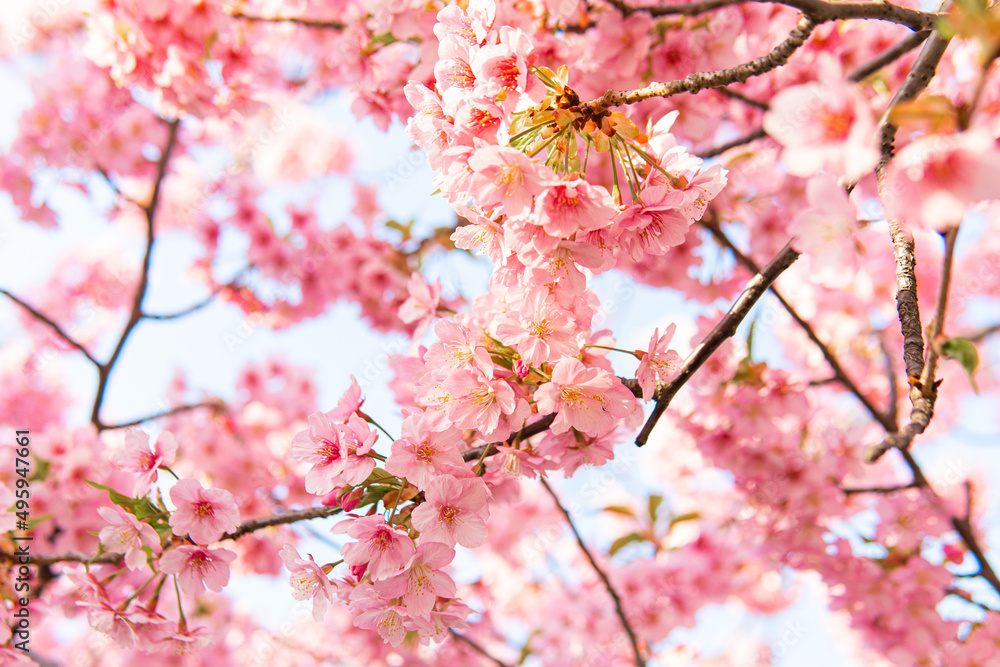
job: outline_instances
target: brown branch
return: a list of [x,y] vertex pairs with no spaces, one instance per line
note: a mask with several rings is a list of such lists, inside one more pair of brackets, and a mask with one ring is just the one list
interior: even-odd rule
[[755,99],[751,98],[740,92],[729,88],[724,87],[716,89],[717,92],[731,99],[737,100],[751,107],[766,111],[770,108],[768,103]]
[[666,98],[683,93],[696,93],[707,88],[721,88],[737,82],[743,83],[748,79],[784,65],[795,51],[805,43],[817,24],[813,19],[803,16],[788,38],[766,55],[733,68],[705,73],[693,73],[682,79],[665,83],[654,82],[643,88],[630,91],[617,92],[610,90],[601,97],[582,104],[581,108],[588,109],[590,114],[599,115],[611,107],[633,104],[645,100],[655,98]]
[[453,629],[449,627],[448,631],[455,639],[464,643],[477,652],[498,665],[498,667],[509,667],[507,664],[493,656],[475,641],[464,635],[457,632]]
[[[836,356],[818,336],[810,323],[800,316],[794,308],[772,284],[769,289],[792,318],[818,348],[834,373],[834,379],[851,392],[886,430],[892,432],[897,429],[896,423],[888,418],[887,414],[877,408],[871,399],[865,395],[844,369]],[[761,273],[760,268],[753,260],[735,247],[719,226],[717,221],[706,215],[700,223],[712,233],[717,242],[732,252],[739,263],[754,273]]]
[[841,491],[846,495],[853,495],[867,493],[887,494],[912,488],[917,488],[918,486],[914,481],[908,484],[886,487],[871,487],[849,488],[841,487]]
[[932,419],[936,400],[938,383],[935,379],[936,364],[939,356],[938,347],[938,339],[942,334],[952,273],[953,260],[958,228],[954,227],[945,232],[945,250],[941,277],[938,288],[937,302],[929,336],[926,362],[921,358],[919,371],[910,368],[910,358],[907,359],[907,372],[910,379],[910,396],[912,407],[909,423],[898,433],[891,433],[880,443],[868,449],[866,459],[870,462],[877,460],[889,449],[894,447],[902,449],[908,448],[916,436],[924,432]]
[[[219,541],[228,540],[237,540],[245,535],[268,527],[293,523],[300,521],[333,516],[343,511],[340,506],[330,507],[326,506],[285,512],[279,514],[246,521],[240,524],[235,531],[223,535]],[[53,555],[32,556],[30,565],[50,565],[60,563],[119,564],[123,559],[123,555],[115,553],[106,553],[95,556],[73,552],[63,554]],[[18,556],[0,549],[0,562],[18,563]]]
[[898,425],[899,420],[898,413],[899,393],[895,366],[892,355],[888,348],[882,335],[880,333],[876,335],[880,348],[885,359],[886,366],[885,370],[889,387],[889,405],[886,414],[891,423],[897,427],[891,430],[898,430]]
[[204,308],[212,303],[217,296],[224,290],[238,286],[238,281],[247,269],[241,269],[233,279],[224,284],[216,286],[210,294],[205,299],[177,312],[166,314],[151,314],[143,312],[141,315],[142,318],[154,320],[166,320],[177,319],[186,316]]
[[766,137],[767,135],[763,128],[759,128],[749,133],[726,143],[720,145],[698,154],[698,157],[705,159],[715,157],[733,148],[751,143],[759,139]]
[[341,512],[342,508],[338,506],[330,507],[324,506],[286,512],[243,522],[235,531],[223,535],[219,540],[236,540],[247,534],[272,526],[283,525],[305,520],[330,517]]
[[637,12],[644,12],[654,17],[676,15],[693,16],[716,9],[751,2],[755,3],[780,4],[794,8],[814,20],[816,24],[834,20],[865,19],[886,21],[907,26],[914,30],[927,30],[933,28],[937,18],[937,14],[915,10],[886,2],[827,2],[823,0],[704,0],[696,2],[655,7],[632,7],[619,0],[607,0],[625,15]]
[[614,602],[617,614],[629,639],[633,649],[635,666],[640,667],[645,667],[645,661],[640,650],[638,640],[625,614],[621,599],[606,574],[598,564],[582,539],[569,513],[561,503],[553,490],[544,478],[540,478],[540,482],[552,498],[556,506],[565,517],[573,533],[580,548],[603,583]]
[[651,432],[673,398],[680,389],[722,344],[725,340],[734,335],[739,325],[745,318],[756,303],[778,276],[788,268],[800,255],[789,242],[771,261],[762,271],[749,281],[743,292],[726,314],[688,357],[683,364],[679,373],[673,380],[658,387],[652,412],[636,439],[636,446],[643,446],[647,441]]
[[859,66],[850,73],[848,80],[857,83],[897,60],[914,49],[925,41],[931,34],[931,30],[921,30],[912,33],[894,46],[888,49],[868,62]]
[[54,321],[9,291],[5,289],[0,288],[0,294],[3,294],[26,310],[38,320],[50,327],[60,338],[83,354],[95,366],[100,367],[100,363],[78,342],[71,337]]
[[182,405],[126,422],[109,425],[103,425],[102,430],[114,430],[138,425],[148,421],[183,413],[201,408],[211,408],[217,411],[222,411],[226,410],[226,404],[217,398],[216,400],[203,402],[195,404]]
[[[969,495],[966,516],[962,517],[950,516],[950,521],[953,527],[960,536],[968,549],[976,558],[979,564],[980,570],[976,576],[981,576],[1000,594],[1000,579],[989,562],[972,529],[971,522],[971,494]],[[930,484],[920,467],[908,449],[898,449],[914,476],[913,485],[919,487],[933,504],[942,509],[943,513],[947,515],[943,501]],[[967,484],[967,494],[971,491]]]
[[995,333],[1000,332],[1000,324],[995,324],[984,328],[983,328],[964,336],[963,337],[972,342],[978,342]]
[[108,361],[98,366],[98,386],[91,414],[91,422],[99,432],[106,428],[100,419],[99,414],[111,373],[130,335],[142,317],[142,303],[148,287],[151,256],[155,238],[154,221],[170,157],[176,144],[179,125],[179,120],[175,119],[168,124],[168,136],[166,144],[162,150],[158,164],[152,193],[148,204],[143,207],[146,220],[146,247],[139,281],[128,320]]
[[232,17],[252,22],[269,23],[290,23],[307,27],[326,29],[344,30],[347,26],[339,21],[310,19],[298,17],[267,17],[256,15],[251,15],[235,10],[227,11]]

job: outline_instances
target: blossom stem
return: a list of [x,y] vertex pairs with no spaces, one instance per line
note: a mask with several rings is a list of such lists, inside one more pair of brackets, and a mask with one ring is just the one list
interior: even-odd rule
[[634,351],[626,350],[614,347],[606,346],[595,344],[586,344],[582,347],[587,348],[596,348],[603,349],[611,351],[616,351],[631,355],[640,360],[644,358],[638,354]]

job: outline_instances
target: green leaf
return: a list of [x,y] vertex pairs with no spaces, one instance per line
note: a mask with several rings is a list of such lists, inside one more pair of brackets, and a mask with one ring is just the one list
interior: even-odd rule
[[32,457],[35,463],[34,471],[28,479],[32,482],[39,481],[44,481],[48,475],[50,467],[50,462],[33,455]]
[[674,526],[682,522],[696,520],[700,518],[700,514],[696,512],[690,512],[678,516],[672,517],[669,524],[668,532],[673,529]]
[[631,517],[632,518],[636,518],[636,515],[633,510],[625,506],[615,505],[605,507],[602,511],[615,513]]
[[974,378],[974,374],[978,366],[979,361],[977,348],[973,342],[964,338],[953,338],[943,342],[940,347],[942,357],[957,360],[965,370],[969,377],[971,386],[976,393],[978,393],[978,389]]
[[655,523],[657,516],[657,511],[663,500],[663,496],[655,494],[649,496],[648,503],[648,509],[651,522]]
[[85,480],[87,484],[96,489],[106,491],[109,495],[111,501],[115,504],[128,509],[134,513],[134,510],[137,500],[126,496],[105,485],[100,484],[90,480]]
[[627,545],[631,543],[644,541],[645,539],[642,535],[636,532],[633,532],[619,538],[613,542],[609,550],[609,556],[613,556],[620,550]]

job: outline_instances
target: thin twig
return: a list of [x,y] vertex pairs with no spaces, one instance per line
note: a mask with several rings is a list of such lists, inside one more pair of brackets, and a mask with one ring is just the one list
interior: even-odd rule
[[177,319],[186,316],[204,308],[211,304],[218,295],[224,290],[237,286],[237,282],[246,269],[239,272],[233,279],[224,284],[216,286],[210,294],[205,299],[179,311],[173,313],[163,314],[156,314],[142,313],[142,317],[146,319],[157,320],[168,320]]
[[983,328],[964,336],[963,337],[972,342],[978,342],[995,333],[1000,332],[1000,324],[995,324],[984,328]]
[[931,34],[931,30],[921,30],[912,33],[894,46],[888,49],[866,63],[859,66],[849,74],[848,80],[857,83],[897,60],[923,43]]
[[918,487],[916,483],[912,482],[908,484],[885,487],[871,487],[849,488],[840,488],[845,495],[852,495],[868,493],[887,494]]
[[895,365],[893,361],[893,356],[889,350],[883,336],[879,332],[876,336],[879,343],[880,349],[885,359],[887,380],[889,387],[889,404],[886,413],[888,419],[896,428],[891,430],[898,430],[898,426],[899,418],[898,413],[899,393]]
[[717,92],[729,98],[742,102],[748,106],[765,111],[769,110],[770,107],[768,103],[752,98],[740,92],[727,87],[717,88]]
[[561,503],[553,490],[544,478],[540,478],[541,484],[551,496],[556,506],[565,517],[577,541],[580,548],[603,583],[614,602],[617,614],[630,641],[634,652],[634,660],[637,667],[645,667],[645,661],[640,650],[638,640],[624,612],[621,599],[606,574],[598,564],[582,539],[569,513]]
[[734,335],[739,325],[746,317],[756,303],[778,276],[788,268],[800,255],[789,242],[771,261],[762,271],[749,281],[743,292],[730,309],[685,361],[679,373],[673,380],[658,387],[653,410],[636,439],[636,446],[643,446],[647,441],[652,430],[678,391],[711,356],[725,340]]
[[692,16],[725,7],[751,2],[755,3],[780,4],[795,8],[812,19],[818,24],[833,20],[866,19],[887,21],[907,26],[914,30],[925,30],[933,28],[937,15],[933,13],[916,10],[886,2],[827,2],[823,0],[704,0],[689,3],[651,7],[632,7],[619,0],[607,0],[625,15],[637,12],[644,12],[654,17],[676,15]]
[[464,643],[474,650],[495,663],[500,667],[509,667],[507,664],[493,656],[475,641],[464,635],[457,632],[453,629],[449,628],[449,633],[456,639]]
[[106,428],[100,419],[99,414],[111,372],[119,358],[127,340],[137,324],[142,318],[142,303],[147,291],[152,251],[155,239],[154,226],[155,217],[169,160],[176,144],[180,120],[175,119],[168,124],[168,137],[159,159],[152,193],[148,204],[143,207],[146,220],[146,247],[139,281],[128,320],[108,361],[98,366],[98,385],[91,414],[91,422],[99,432]]
[[196,404],[182,405],[126,422],[109,425],[103,425],[102,430],[114,430],[138,425],[148,421],[183,413],[201,408],[211,408],[217,411],[222,411],[226,410],[226,405],[223,401],[216,399],[216,400],[197,403]]
[[881,457],[887,450],[894,447],[902,449],[908,448],[916,436],[924,432],[932,419],[938,390],[935,375],[937,361],[939,357],[938,340],[942,334],[948,299],[948,294],[952,273],[953,260],[958,228],[954,227],[945,232],[945,249],[941,276],[938,288],[937,302],[929,336],[926,362],[921,358],[919,371],[915,368],[911,369],[907,358],[908,368],[907,372],[910,379],[910,396],[912,407],[909,423],[897,433],[891,433],[879,444],[869,448],[865,455],[867,460],[874,461]]
[[[794,308],[772,284],[769,289],[793,319],[819,349],[834,373],[834,378],[854,395],[886,430],[891,432],[896,430],[896,423],[888,418],[887,414],[877,408],[870,398],[864,394],[843,368],[835,354],[818,336],[810,323],[800,316]],[[760,269],[756,262],[736,248],[711,216],[705,216],[700,223],[712,233],[717,242],[731,251],[739,263],[751,271],[760,274]]]
[[232,10],[228,12],[233,18],[237,18],[252,22],[269,23],[291,23],[307,27],[326,29],[344,30],[347,27],[343,23],[333,20],[326,20],[310,19],[299,17],[267,17],[263,16],[246,14],[240,11]]
[[705,159],[715,157],[733,148],[748,144],[759,139],[766,137],[767,135],[763,128],[759,128],[747,134],[728,142],[712,148],[698,154],[698,157]]
[[0,288],[0,294],[3,294],[19,305],[30,313],[38,320],[50,327],[61,339],[79,351],[94,365],[100,367],[100,363],[78,342],[71,337],[54,321],[9,291],[5,289]]
[[582,104],[581,109],[587,109],[591,115],[599,115],[611,107],[632,104],[652,98],[666,98],[683,93],[696,93],[707,88],[721,88],[737,82],[743,83],[748,79],[784,65],[795,51],[805,43],[817,24],[813,19],[803,16],[787,39],[782,42],[766,55],[733,68],[711,72],[693,73],[682,79],[669,82],[654,82],[642,88],[630,91],[617,92],[610,90],[601,97]]
[[[343,511],[340,506],[330,507],[319,507],[285,512],[266,517],[246,521],[240,524],[236,530],[231,533],[224,534],[219,541],[228,540],[236,540],[247,534],[269,527],[294,523],[299,521],[330,517]],[[112,553],[105,553],[97,556],[72,552],[55,555],[31,555],[31,565],[49,565],[61,563],[120,564],[124,558],[122,554]],[[16,555],[0,549],[0,562],[18,562]]]

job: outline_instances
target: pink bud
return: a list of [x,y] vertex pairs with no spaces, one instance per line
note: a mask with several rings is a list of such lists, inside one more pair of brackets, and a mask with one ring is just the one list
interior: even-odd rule
[[360,488],[355,488],[344,496],[340,501],[341,506],[344,511],[348,512],[352,510],[357,506],[361,499],[364,491]]
[[530,367],[524,360],[520,359],[515,361],[513,365],[513,371],[519,378],[524,379],[530,373]]
[[363,563],[359,565],[354,565],[350,567],[350,572],[356,579],[360,581],[364,576],[366,572],[368,563]]
[[959,565],[964,559],[965,551],[959,546],[955,544],[948,544],[944,546],[944,555],[946,560]]
[[321,505],[328,507],[335,507],[341,504],[339,497],[340,493],[344,490],[344,487],[337,487],[327,494],[321,499]]

